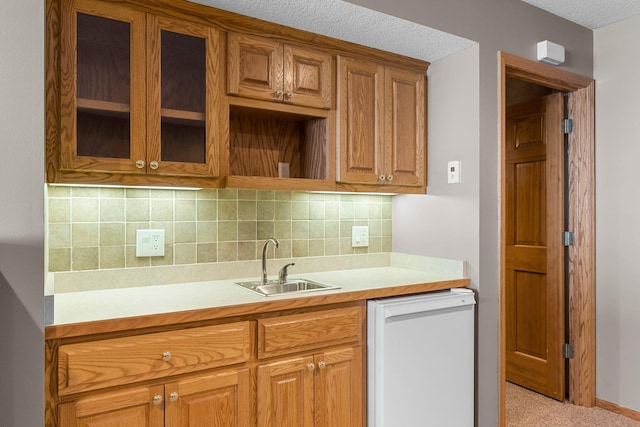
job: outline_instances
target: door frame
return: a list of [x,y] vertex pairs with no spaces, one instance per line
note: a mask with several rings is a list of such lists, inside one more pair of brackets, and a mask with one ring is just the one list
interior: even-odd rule
[[505,254],[506,241],[505,230],[505,173],[506,79],[510,77],[569,93],[569,115],[574,118],[574,130],[569,135],[569,228],[575,234],[574,244],[569,247],[569,293],[568,297],[569,337],[574,349],[574,357],[569,360],[567,389],[570,403],[591,408],[595,403],[595,191],[595,80],[551,66],[532,61],[499,51],[499,132],[500,152],[499,173],[500,178],[499,255],[500,272],[499,287],[499,409],[498,426],[505,426],[506,337]]

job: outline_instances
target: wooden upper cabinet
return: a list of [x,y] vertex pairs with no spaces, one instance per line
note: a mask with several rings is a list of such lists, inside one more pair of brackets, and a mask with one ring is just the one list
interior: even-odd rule
[[148,15],[148,102],[147,129],[148,145],[147,154],[149,173],[164,175],[217,176],[220,172],[220,147],[224,142],[226,126],[222,125],[226,116],[223,103],[224,58],[220,32],[214,28],[173,19]]
[[337,180],[346,182],[370,184],[375,184],[379,182],[379,177],[386,175],[384,160],[385,151],[384,142],[384,67],[374,63],[356,59],[338,57],[338,175]]
[[332,105],[332,56],[320,50],[285,44],[267,38],[237,33],[228,33],[228,94],[250,98],[281,102],[315,108],[330,109]]
[[136,160],[145,160],[145,116],[146,112],[145,85],[145,14],[117,5],[108,5],[90,0],[63,0],[61,16],[61,63],[60,82],[61,88],[60,165],[62,170],[84,170],[144,173],[144,169],[136,168]]
[[386,67],[385,72],[385,135],[387,183],[406,186],[426,186],[426,88],[425,75],[419,73]]
[[426,101],[425,74],[384,66],[371,61],[338,56],[338,174],[337,181],[345,183],[407,186],[426,187]]
[[224,136],[221,132],[221,105],[224,95],[223,49],[220,45],[220,32],[213,28],[143,13],[123,6],[92,0],[62,0],[61,23],[61,61],[60,74],[61,96],[60,164],[63,171],[112,172],[135,174],[217,176],[219,172],[219,147]]

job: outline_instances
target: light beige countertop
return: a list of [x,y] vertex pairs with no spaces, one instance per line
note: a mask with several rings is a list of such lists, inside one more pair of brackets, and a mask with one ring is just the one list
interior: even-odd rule
[[[359,268],[328,270],[332,265],[338,268],[346,266],[328,259],[323,267],[305,265],[305,260],[269,260],[270,271],[275,271],[286,262],[292,261],[302,268],[290,268],[289,279],[301,277],[339,287],[334,289],[266,297],[233,284],[238,281],[257,280],[258,276],[240,277],[167,284],[108,288],[98,284],[98,289],[55,293],[47,317],[52,321],[46,328],[46,338],[53,338],[80,335],[89,327],[93,333],[108,332],[124,329],[151,327],[174,323],[190,322],[279,310],[345,302],[468,286],[470,281],[464,277],[464,262],[399,254],[389,254],[388,260],[375,259],[372,264],[383,264],[378,266]],[[238,271],[260,272],[240,265]],[[366,266],[372,262],[367,258],[360,258],[361,264]],[[94,289],[100,280],[96,276],[92,279]]]

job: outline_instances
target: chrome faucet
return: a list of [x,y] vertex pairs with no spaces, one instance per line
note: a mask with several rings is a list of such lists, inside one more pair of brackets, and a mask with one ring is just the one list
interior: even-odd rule
[[260,284],[261,286],[269,284],[268,283],[267,275],[266,260],[266,254],[267,248],[269,243],[273,243],[277,249],[279,247],[279,243],[277,239],[271,237],[266,240],[263,247],[262,256],[262,279]]
[[295,263],[288,263],[279,270],[278,279],[279,277],[279,284],[283,284],[287,282],[288,268],[295,265]]

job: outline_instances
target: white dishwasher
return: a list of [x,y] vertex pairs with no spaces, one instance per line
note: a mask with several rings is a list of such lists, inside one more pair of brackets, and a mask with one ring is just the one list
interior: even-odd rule
[[474,353],[475,293],[468,289],[452,289],[411,296],[387,298],[368,301],[367,341],[368,427],[472,427],[474,423]]

